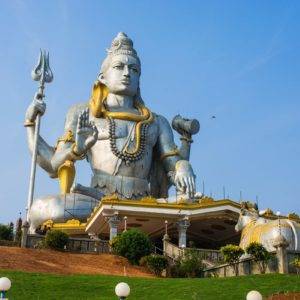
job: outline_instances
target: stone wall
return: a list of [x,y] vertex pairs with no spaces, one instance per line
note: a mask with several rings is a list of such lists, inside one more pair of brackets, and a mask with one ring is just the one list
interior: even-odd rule
[[[69,238],[69,242],[66,249],[65,250],[70,252],[89,253],[109,253],[110,249],[108,241],[104,240],[96,240],[81,238]],[[27,240],[26,247],[29,248],[36,248],[39,242],[43,240],[46,236],[34,234],[36,235],[29,235],[27,236]]]
[[[204,270],[204,277],[227,277],[236,276],[233,267],[228,264],[223,264],[221,265]],[[258,264],[251,258],[247,258],[240,261],[238,265],[239,275],[243,275],[260,274],[260,270]],[[287,251],[288,265],[288,273],[296,273],[297,271],[295,267],[291,263],[296,257],[300,257],[300,252],[292,251]],[[266,269],[266,273],[278,273],[278,260],[275,252],[274,251]]]

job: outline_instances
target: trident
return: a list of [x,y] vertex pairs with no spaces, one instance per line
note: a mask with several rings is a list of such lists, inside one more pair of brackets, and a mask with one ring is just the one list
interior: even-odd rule
[[[41,100],[45,97],[44,93],[45,83],[50,83],[53,79],[53,74],[50,68],[49,63],[49,52],[44,51],[40,50],[40,53],[37,65],[32,71],[31,74],[32,79],[39,82],[38,94]],[[36,118],[35,125],[34,142],[33,147],[33,151],[31,165],[31,169],[29,187],[28,199],[27,203],[26,212],[26,221],[29,222],[29,211],[31,207],[33,200],[35,180],[36,169],[37,151],[37,146],[39,134],[40,126],[40,119],[41,117],[39,113]]]

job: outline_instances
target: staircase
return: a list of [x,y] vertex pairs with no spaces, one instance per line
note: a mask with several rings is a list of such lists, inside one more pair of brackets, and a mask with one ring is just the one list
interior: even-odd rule
[[187,248],[181,248],[171,243],[167,240],[163,240],[163,247],[164,255],[166,255],[170,260],[171,258],[174,262],[175,261],[179,259],[184,256],[187,251],[197,251],[202,258],[202,260],[203,264],[207,267],[212,267],[221,264],[223,261],[223,257],[220,251],[218,250],[209,249]]

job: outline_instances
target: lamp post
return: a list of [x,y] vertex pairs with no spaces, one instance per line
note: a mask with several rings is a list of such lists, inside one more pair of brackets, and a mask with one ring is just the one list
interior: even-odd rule
[[1,277],[0,280],[0,299],[7,299],[6,297],[6,293],[11,287],[11,282],[9,278],[5,277]]
[[129,296],[130,292],[130,288],[128,284],[124,282],[121,282],[117,284],[115,288],[115,292],[116,294],[119,298],[119,300],[124,300]]
[[165,220],[165,235],[168,235],[168,220]]
[[124,232],[128,231],[127,230],[127,216],[125,216],[124,219]]
[[263,298],[261,294],[257,291],[253,290],[254,291],[251,291],[247,294],[246,299],[247,300],[262,300]]

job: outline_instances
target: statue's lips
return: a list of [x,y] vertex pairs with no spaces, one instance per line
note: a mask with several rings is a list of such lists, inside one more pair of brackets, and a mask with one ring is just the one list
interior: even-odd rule
[[130,85],[130,81],[128,80],[122,80],[121,83],[125,85]]

